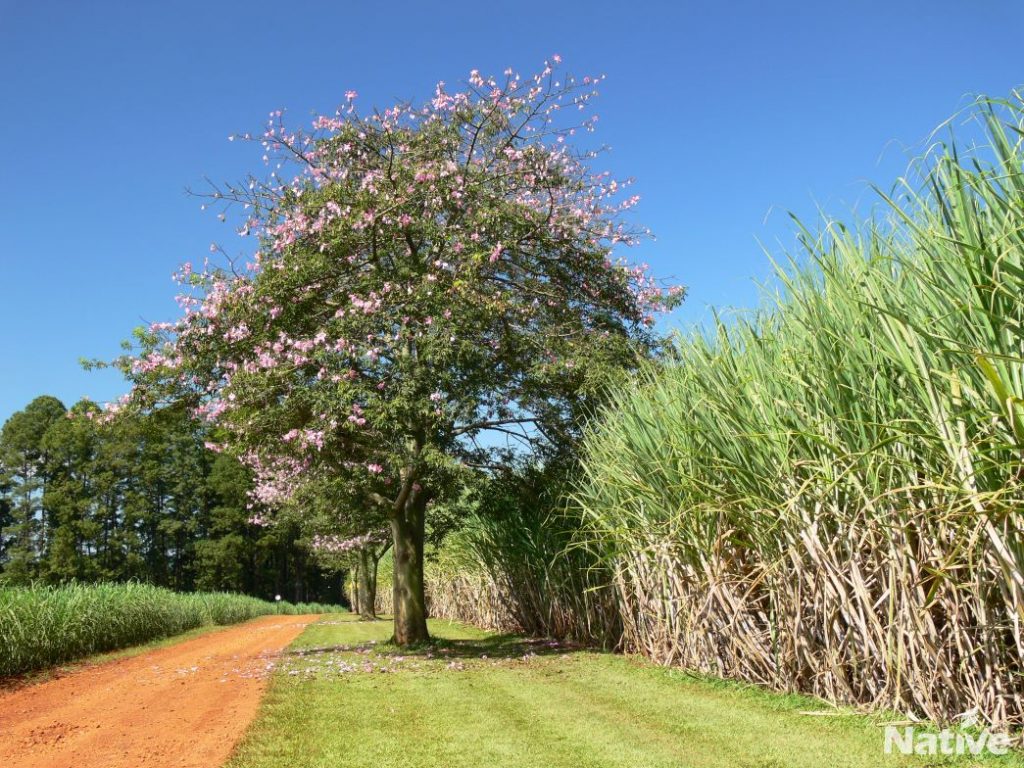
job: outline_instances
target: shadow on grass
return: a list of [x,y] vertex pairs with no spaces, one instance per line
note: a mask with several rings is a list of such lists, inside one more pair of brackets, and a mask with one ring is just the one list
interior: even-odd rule
[[382,642],[366,641],[357,643],[318,647],[311,647],[287,651],[284,655],[301,657],[332,653],[354,653],[363,654],[371,652],[384,657],[421,657],[425,659],[446,660],[475,659],[485,658],[494,660],[509,659],[519,659],[525,656],[549,656],[564,655],[593,650],[576,644],[544,638],[526,638],[513,634],[497,634],[481,638],[467,639],[435,638],[426,643],[411,647],[399,647],[388,641]]

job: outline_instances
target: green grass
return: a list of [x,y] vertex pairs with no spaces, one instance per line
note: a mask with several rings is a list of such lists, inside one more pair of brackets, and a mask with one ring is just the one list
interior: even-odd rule
[[[387,645],[390,622],[359,622],[353,615],[326,618],[302,633],[280,666],[257,719],[228,768],[426,767],[589,768],[620,766],[632,768],[833,766],[944,765],[941,761],[884,756],[880,720],[835,710],[839,716],[809,716],[801,712],[828,710],[828,706],[807,697],[773,695],[748,686],[697,679],[632,658],[497,635],[446,622],[430,622],[437,643],[412,654]],[[999,765],[1024,765],[1012,758],[993,761]]]
[[177,635],[199,627],[232,624],[269,614],[322,613],[338,609],[317,604],[273,603],[242,595],[223,593],[182,594],[144,584],[127,583],[121,584],[71,585],[56,587],[0,587],[0,679],[48,668],[58,664]]

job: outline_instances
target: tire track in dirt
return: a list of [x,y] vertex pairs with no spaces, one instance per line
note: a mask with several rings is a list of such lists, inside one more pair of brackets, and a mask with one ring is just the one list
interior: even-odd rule
[[85,667],[59,678],[0,694],[0,766],[7,768],[215,768],[223,763],[253,718],[278,654],[318,615],[264,617],[126,659]]

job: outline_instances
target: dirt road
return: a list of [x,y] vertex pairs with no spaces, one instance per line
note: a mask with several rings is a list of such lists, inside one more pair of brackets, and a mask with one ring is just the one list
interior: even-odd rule
[[194,638],[184,642],[130,658],[82,668],[60,678],[0,694],[0,766],[11,768],[215,768],[223,763],[255,714],[277,654],[318,616],[270,616]]

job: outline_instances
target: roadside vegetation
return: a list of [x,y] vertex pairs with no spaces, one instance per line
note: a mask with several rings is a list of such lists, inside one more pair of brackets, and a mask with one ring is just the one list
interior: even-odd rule
[[674,360],[619,390],[585,443],[582,479],[575,497],[583,514],[580,539],[610,566],[622,609],[625,645],[662,662],[782,689],[808,692],[836,701],[886,707],[942,721],[974,709],[1002,728],[1023,726],[1024,618],[1024,240],[1024,103],[1013,101],[978,105],[979,148],[963,151],[953,140],[919,162],[920,175],[881,195],[888,208],[874,220],[802,231],[802,250],[777,272],[778,293],[761,310],[678,341]]
[[277,614],[310,614],[337,611],[337,607],[303,603],[269,602],[246,596],[226,593],[204,593],[182,594],[144,584],[128,583],[53,587],[18,587],[0,588],[0,678],[42,669],[61,663],[182,633],[198,627],[239,623],[259,616]]
[[783,263],[762,308],[677,340],[673,355],[617,387],[584,439],[578,468],[539,483],[524,471],[484,490],[478,513],[427,567],[427,599],[444,614],[456,603],[459,618],[506,630],[519,626],[560,636],[589,637],[663,663],[759,685],[950,722],[963,713],[978,713],[987,724],[1012,729],[1024,726],[1024,634],[1024,515],[1024,104],[980,101],[965,128],[974,141],[958,143],[953,135],[915,166],[917,174],[878,194],[881,206],[873,220],[801,229],[802,250]]

